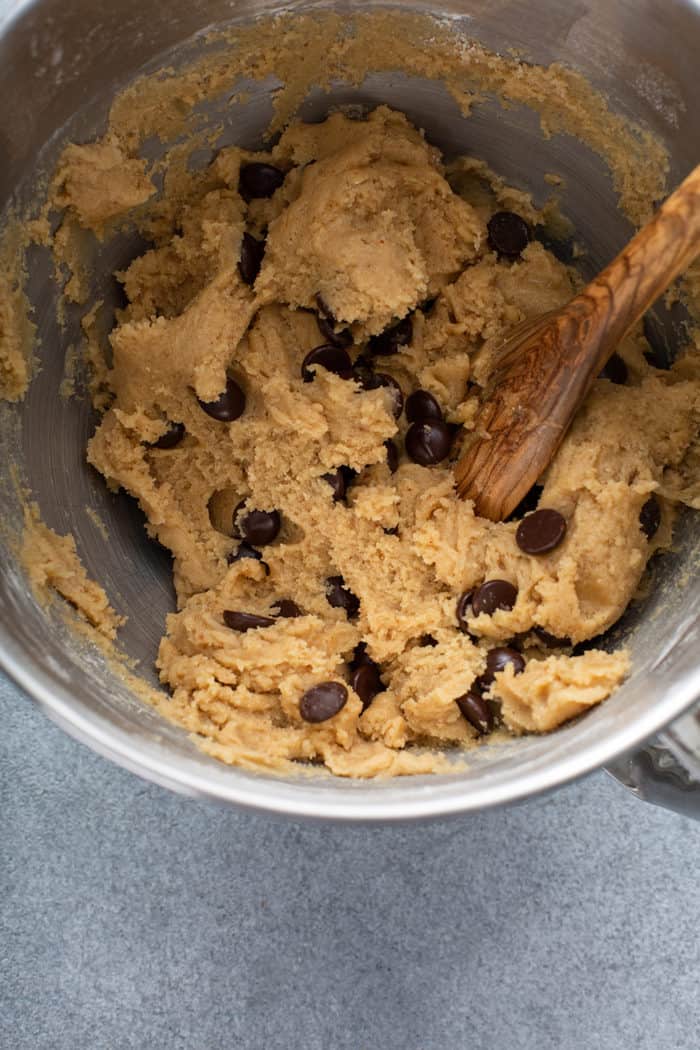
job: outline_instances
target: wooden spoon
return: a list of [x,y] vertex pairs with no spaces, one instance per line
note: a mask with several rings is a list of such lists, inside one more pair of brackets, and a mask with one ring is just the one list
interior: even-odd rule
[[473,499],[478,514],[498,522],[510,514],[548,466],[591,386],[625,334],[700,251],[700,164],[668,199],[622,251],[588,286],[565,306],[518,327],[499,350],[477,415],[475,432],[455,468],[458,496]]

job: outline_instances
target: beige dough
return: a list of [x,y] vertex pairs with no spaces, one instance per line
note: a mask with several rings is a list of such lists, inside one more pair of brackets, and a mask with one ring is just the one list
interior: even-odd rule
[[[376,366],[396,379],[406,395],[419,387],[433,392],[449,421],[471,426],[478,385],[488,374],[489,349],[514,325],[566,301],[573,289],[571,272],[534,241],[517,261],[502,260],[489,248],[485,225],[491,213],[518,197],[474,160],[455,165],[448,181],[440,156],[402,116],[382,106],[362,122],[335,113],[323,125],[291,125],[270,153],[256,156],[288,173],[273,198],[245,203],[238,194],[239,167],[252,156],[228,147],[201,174],[179,170],[149,219],[155,246],[120,275],[130,301],[111,337],[114,361],[107,381],[114,397],[89,447],[88,458],[113,486],[122,486],[141,502],[152,535],[173,552],[179,611],[169,617],[157,662],[171,695],[168,714],[199,735],[206,749],[227,762],[286,770],[291,760],[321,761],[336,774],[352,776],[425,772],[445,767],[441,746],[471,746],[479,737],[455,703],[483,670],[488,649],[518,637],[528,664],[522,675],[498,674],[490,694],[510,732],[548,731],[606,698],[629,670],[627,654],[544,648],[533,627],[577,644],[598,635],[617,620],[635,593],[649,556],[670,542],[674,499],[694,486],[687,472],[700,412],[697,366],[690,357],[666,373],[646,363],[642,334],[633,333],[620,348],[631,377],[626,386],[599,380],[545,478],[540,504],[561,511],[568,525],[565,541],[548,556],[526,556],[515,543],[516,522],[492,524],[455,498],[450,461],[422,468],[404,453],[405,415],[396,423],[386,390],[370,390],[318,368],[314,382],[302,383],[299,366],[306,353],[323,342],[315,311],[318,292],[342,324],[352,326],[355,358],[371,336],[412,311],[412,341]],[[149,199],[140,168],[119,168],[111,150],[74,146],[61,167],[61,201],[100,229],[120,200]],[[233,509],[244,499],[248,509],[279,510],[283,527],[260,561],[226,559],[239,545],[233,534]],[[492,578],[507,579],[519,589],[514,609],[472,619],[470,636],[459,631],[455,606],[462,593]],[[365,711],[349,683],[348,662],[360,640],[380,666],[385,688]],[[339,714],[312,725],[300,717],[300,698],[311,686],[328,681],[345,683],[349,698]],[[279,598],[293,599],[305,614],[240,634],[223,624],[225,609],[269,616]],[[214,421],[197,402],[216,399],[229,375],[246,390],[246,412],[230,424]],[[263,268],[253,289],[242,282],[237,267],[244,230],[258,236],[268,230]],[[328,604],[326,580],[339,574],[361,602],[357,620]],[[660,498],[663,523],[651,542],[639,527],[639,511],[652,492]],[[343,465],[358,472],[345,501],[335,503],[323,475]],[[152,448],[168,421],[185,424],[185,440],[170,450]],[[387,466],[386,439],[395,439],[402,457],[394,475]],[[95,189],[107,169],[110,188],[103,215]]]
[[42,602],[51,598],[54,591],[69,603],[87,623],[106,639],[113,641],[125,620],[112,609],[104,589],[89,577],[77,553],[75,541],[71,535],[59,536],[41,521],[37,504],[29,503],[25,510],[25,524],[20,555],[34,591]]

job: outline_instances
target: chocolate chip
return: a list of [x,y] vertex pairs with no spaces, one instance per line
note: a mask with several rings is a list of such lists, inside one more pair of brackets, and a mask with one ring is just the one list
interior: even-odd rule
[[567,528],[566,520],[558,511],[547,508],[543,508],[525,516],[520,523],[516,532],[516,542],[523,552],[533,555],[544,554],[556,548],[563,539]]
[[411,316],[407,316],[380,334],[371,337],[368,343],[368,352],[375,356],[387,356],[396,354],[401,347],[410,343],[413,335],[413,328]]
[[315,377],[314,373],[310,370],[312,366],[320,366],[344,379],[353,378],[352,363],[346,350],[340,347],[328,344],[324,344],[311,350],[304,358],[301,369],[301,374],[304,382],[312,382]]
[[567,637],[557,637],[536,624],[532,629],[532,633],[537,637],[546,648],[563,648],[572,646],[571,639]]
[[455,700],[463,716],[480,736],[491,732],[494,727],[494,719],[493,714],[488,704],[480,694],[476,688],[472,687],[468,692]]
[[279,169],[269,164],[257,162],[253,162],[241,166],[239,177],[239,194],[247,201],[258,198],[270,198],[285,180],[285,173]]
[[244,612],[227,610],[223,612],[223,619],[226,626],[235,631],[243,633],[251,629],[271,627],[276,621],[272,618]]
[[509,211],[499,211],[492,216],[487,225],[488,233],[488,241],[491,248],[501,256],[511,259],[519,257],[529,243],[531,235],[529,225],[520,215]]
[[360,362],[360,358],[358,358],[353,367],[353,379],[360,385],[363,390],[372,390],[376,389],[380,386],[375,373],[369,365],[366,365],[364,361]]
[[543,486],[535,484],[522,499],[506,520],[511,521],[518,520],[537,509],[537,506],[543,490]]
[[330,485],[333,493],[333,502],[338,502],[344,499],[346,492],[346,485],[345,476],[339,467],[336,471],[321,475],[322,479]]
[[439,420],[431,420],[412,423],[406,434],[405,441],[406,452],[411,460],[423,466],[432,466],[444,460],[449,454],[452,443],[452,435],[447,424]]
[[600,373],[599,378],[607,379],[617,385],[624,385],[628,378],[628,369],[626,363],[618,354],[614,353]]
[[485,672],[477,680],[478,688],[487,690],[493,682],[497,673],[504,670],[507,666],[511,665],[515,674],[523,673],[525,666],[525,660],[517,650],[505,646],[492,648],[487,655]]
[[398,420],[403,410],[404,402],[403,390],[395,378],[390,375],[385,373],[375,373],[375,379],[378,387],[383,387],[387,389],[391,395],[392,401],[392,412],[394,419]]
[[351,676],[351,684],[353,689],[362,701],[363,711],[367,709],[376,695],[385,689],[381,679],[379,667],[373,661],[369,660],[354,670]]
[[388,389],[392,396],[392,414],[396,420],[400,417],[403,409],[404,399],[402,388],[394,377],[386,373],[375,372],[369,362],[364,357],[358,357],[353,367],[353,377],[361,386],[363,390],[374,390],[383,387]]
[[354,670],[366,664],[373,665],[374,662],[367,653],[367,649],[366,642],[360,641],[356,646],[353,652],[353,656],[349,663],[350,670]]
[[469,633],[468,628],[468,617],[473,614],[472,606],[472,602],[474,591],[473,589],[463,593],[458,601],[456,613],[459,626],[463,633]]
[[384,528],[383,530],[385,535],[398,536],[399,534],[399,530],[398,525],[390,528]]
[[238,266],[241,279],[249,286],[253,286],[260,270],[265,250],[265,241],[257,239],[247,232],[243,234]]
[[229,377],[224,390],[215,401],[207,402],[198,399],[200,407],[212,418],[221,422],[230,422],[239,418],[245,410],[246,400],[245,394],[236,381]]
[[424,315],[427,316],[432,312],[437,302],[437,296],[423,301],[419,306],[419,308]]
[[262,560],[262,553],[247,543],[241,542],[236,551],[229,554],[227,559],[228,564],[232,564],[236,561],[246,558],[261,561],[265,568],[269,576],[269,566]]
[[388,438],[384,443],[387,454],[387,464],[389,469],[392,474],[395,473],[399,465],[399,454],[398,449],[394,441]]
[[272,542],[278,535],[281,525],[281,518],[278,510],[268,511],[253,510],[239,518],[239,512],[243,504],[239,504],[235,510],[233,516],[234,529],[238,530],[243,539],[254,546],[264,546]]
[[330,681],[316,685],[305,692],[300,701],[299,711],[302,718],[309,723],[319,723],[327,720],[337,714],[344,706],[347,701],[348,693],[345,686],[337,682]]
[[337,320],[319,293],[315,297],[318,309],[317,323],[321,333],[328,343],[342,348],[346,348],[352,345],[353,341],[352,331],[347,327],[336,332]]
[[277,608],[276,616],[283,618],[296,618],[304,615],[302,609],[291,599],[284,598],[278,600],[272,604],[273,610]]
[[326,595],[328,603],[335,608],[341,608],[345,610],[348,619],[355,619],[359,613],[360,601],[354,593],[345,586],[345,582],[342,575],[327,577],[326,586]]
[[640,511],[639,518],[639,526],[649,541],[656,533],[661,523],[661,510],[659,502],[655,496],[651,495],[643,505]]
[[407,419],[410,423],[431,420],[443,420],[443,412],[436,398],[427,390],[418,389],[409,396],[406,402],[406,415]]
[[365,354],[359,354],[356,358],[353,367],[355,381],[361,384],[364,389],[374,389],[374,366],[374,361]]
[[471,604],[475,617],[482,614],[491,615],[498,610],[510,610],[514,607],[517,597],[517,588],[509,582],[501,579],[493,579],[485,582],[472,593]]
[[168,428],[163,435],[154,442],[149,444],[148,448],[164,450],[175,448],[184,438],[186,431],[184,423],[168,421]]
[[436,647],[438,644],[437,640],[430,634],[425,634],[420,637],[419,643],[420,647]]

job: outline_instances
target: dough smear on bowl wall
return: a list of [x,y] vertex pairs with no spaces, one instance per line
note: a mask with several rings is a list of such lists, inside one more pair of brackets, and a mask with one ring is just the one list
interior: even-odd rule
[[[617,117],[579,75],[562,68],[530,65],[455,42],[454,31],[427,18],[378,13],[344,21],[337,14],[286,18],[230,32],[206,58],[168,75],[149,75],[116,97],[104,135],[65,145],[50,175],[45,205],[13,230],[50,249],[63,282],[63,301],[83,318],[90,393],[99,418],[84,453],[109,486],[138,500],[149,535],[172,553],[177,608],[164,622],[156,663],[165,692],[152,698],[160,713],[195,735],[199,746],[225,763],[286,773],[310,762],[345,777],[448,772],[473,752],[523,734],[550,732],[609,698],[633,667],[628,649],[600,641],[640,593],[650,557],[671,547],[678,507],[697,505],[700,360],[690,342],[670,368],[662,366],[639,324],[595,385],[550,468],[510,520],[493,524],[454,493],[453,466],[473,422],[494,350],[514,326],[565,303],[582,283],[576,260],[586,254],[558,205],[559,177],[552,172],[536,200],[475,154],[434,146],[431,126],[378,99],[323,107],[305,120],[304,98],[339,79],[358,89],[375,68],[442,81],[467,120],[481,90],[538,109],[546,131],[579,136],[609,164],[623,212],[639,224],[664,189],[665,152],[649,134]],[[119,618],[80,567],[75,549],[29,516],[23,558],[35,585],[55,588],[119,646]],[[270,72],[280,80],[263,149],[243,148],[204,108],[242,77],[263,80]],[[7,265],[3,289],[3,380],[7,397],[24,395],[28,327],[21,295]],[[95,294],[91,271],[103,247],[136,230],[141,246],[114,270],[122,298],[115,311]],[[291,56],[309,53],[303,69]]]

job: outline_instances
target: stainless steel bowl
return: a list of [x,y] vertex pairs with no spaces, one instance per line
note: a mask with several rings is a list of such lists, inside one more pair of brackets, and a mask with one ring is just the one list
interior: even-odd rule
[[[688,808],[697,805],[698,787],[679,769],[667,746],[692,771],[700,773],[697,720],[687,713],[700,695],[700,589],[694,580],[700,541],[699,519],[687,514],[679,523],[674,551],[657,562],[650,597],[630,610],[609,640],[629,644],[635,657],[632,677],[609,702],[551,736],[526,738],[476,752],[468,772],[383,782],[349,782],[321,774],[282,779],[226,767],[203,755],[186,735],[139,702],[98,651],[74,637],[57,611],[43,611],[31,597],[11,543],[0,557],[0,658],[4,667],[66,730],[124,767],[176,790],[284,814],[340,820],[396,820],[443,816],[521,799],[614,761],[617,773],[641,793]],[[155,67],[166,52],[196,54],[204,27],[272,12],[273,4],[251,0],[172,0],[168,5],[122,0],[118,5],[101,0],[0,0],[0,206],[31,201],[37,164],[48,165],[67,136],[84,140],[101,131],[111,97],[145,66]],[[87,402],[58,398],[66,348],[79,342],[79,312],[69,312],[65,331],[56,326],[55,290],[48,258],[38,250],[29,257],[29,288],[39,329],[41,369],[24,403],[0,408],[1,488],[5,522],[16,527],[21,509],[9,477],[10,464],[18,464],[49,526],[73,533],[89,573],[104,584],[116,608],[129,614],[123,645],[150,678],[165,614],[173,605],[168,556],[145,538],[141,514],[127,497],[111,495],[85,462],[84,447],[95,421]],[[464,17],[460,28],[497,51],[515,47],[538,64],[559,60],[581,71],[621,113],[647,125],[667,145],[671,158],[670,184],[679,181],[699,159],[700,121],[697,57],[700,52],[700,6],[692,0],[445,0],[439,13]],[[321,116],[330,101],[387,102],[404,110],[448,152],[468,150],[486,158],[510,180],[542,196],[544,172],[555,170],[567,177],[563,206],[589,250],[587,266],[593,269],[612,256],[631,232],[619,213],[607,171],[598,157],[566,135],[544,141],[532,114],[484,102],[466,122],[438,84],[392,75],[374,75],[358,89],[340,85],[330,94],[309,97],[304,116]],[[233,105],[228,118],[234,137],[247,147],[258,144],[267,115],[267,98],[261,88],[246,105]],[[109,300],[116,290],[108,274],[129,257],[135,246],[126,238],[101,253],[95,266],[95,292]],[[678,344],[678,318],[661,310],[656,315],[655,336],[661,353]],[[685,712],[685,717],[648,751],[634,755],[633,751]],[[93,508],[108,526],[108,539],[85,510]],[[435,11],[430,4],[414,3],[414,10]]]

